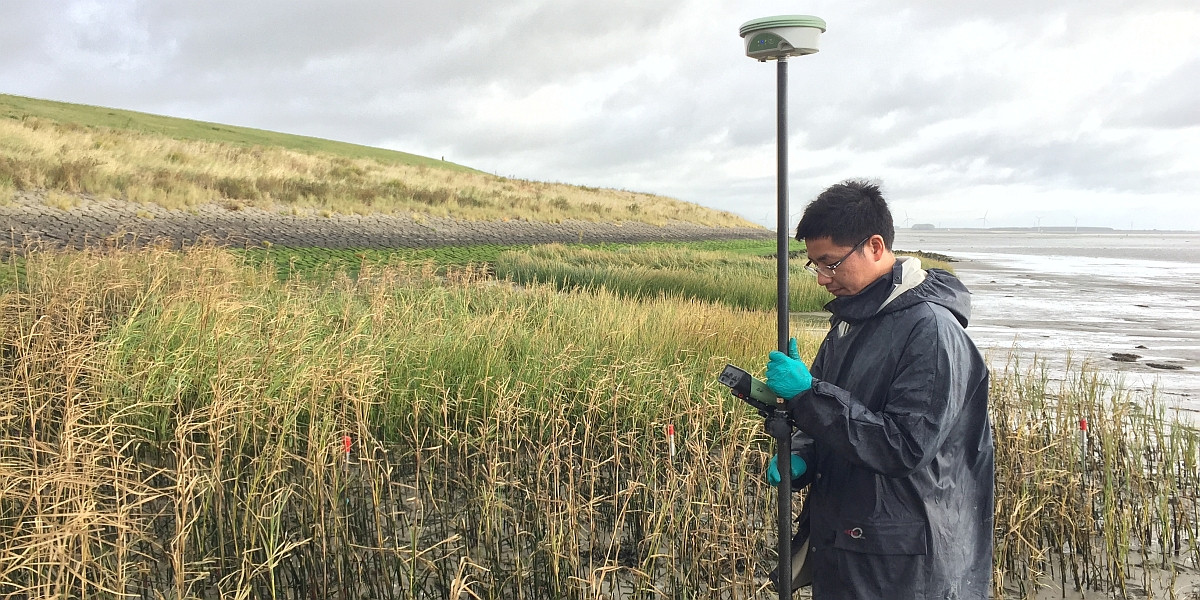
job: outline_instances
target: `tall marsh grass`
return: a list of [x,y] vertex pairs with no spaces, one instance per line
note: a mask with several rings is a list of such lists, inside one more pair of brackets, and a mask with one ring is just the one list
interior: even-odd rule
[[[561,289],[605,289],[629,298],[644,298],[662,295],[709,302],[722,302],[737,308],[770,311],[777,306],[776,262],[761,256],[735,255],[725,251],[670,247],[647,248],[634,246],[612,249],[579,248],[560,245],[545,245],[503,253],[494,262],[497,276],[521,283],[549,283]],[[833,297],[797,264],[791,264],[789,299],[792,311],[817,311]]]
[[[184,253],[157,250],[32,253],[0,290],[0,594],[22,597],[155,598],[767,598],[764,575],[774,562],[774,496],[762,473],[772,446],[759,418],[715,384],[715,375],[727,361],[758,370],[775,337],[773,314],[654,295],[635,301],[605,289],[565,292],[543,285],[515,286],[467,266],[440,273],[429,264],[366,265],[356,279],[279,281],[271,267],[250,267],[231,252],[200,247]],[[998,451],[997,582],[1029,593],[1054,567],[1087,586],[1119,589],[1130,573],[1124,561],[1143,552],[1157,564],[1196,563],[1196,431],[1133,412],[1121,392],[1088,375],[1059,391],[1016,368],[996,375],[995,406]],[[1080,413],[1096,424],[1087,455],[1082,455],[1070,424]],[[801,333],[801,353],[810,358],[820,335]],[[664,432],[673,423],[678,452],[672,459]]]
[[1054,382],[1044,364],[1021,366],[1012,357],[1002,371],[993,373],[992,401],[997,450],[997,583],[1008,583],[1025,597],[1036,592],[1038,585],[1052,582],[1063,589],[1098,589],[1119,597],[1141,596],[1153,598],[1193,597],[1197,589],[1176,587],[1176,575],[1200,567],[1200,432],[1193,423],[1178,420],[1155,396],[1134,395],[1120,385],[1117,378],[1104,376],[1084,365],[1068,366],[1065,378]]
[[[740,243],[735,242],[725,247],[719,244],[689,247],[680,245],[603,247],[595,248],[560,245],[545,245],[506,251],[491,262],[498,277],[521,283],[548,283],[560,289],[604,289],[631,298],[646,298],[660,295],[725,304],[737,308],[764,311],[777,310],[776,262],[773,254],[730,251]],[[789,264],[789,310],[796,312],[818,312],[833,298],[802,266],[803,260],[792,259]],[[925,268],[951,268],[944,262],[923,256],[922,263]],[[767,242],[758,242],[744,249],[763,248]],[[804,248],[802,243],[792,242],[793,248]]]
[[[297,277],[327,281],[335,274],[345,274],[354,280],[363,266],[379,268],[396,263],[433,263],[441,270],[469,265],[483,266],[493,272],[504,269],[500,276],[521,283],[555,280],[557,265],[541,259],[548,254],[562,256],[565,262],[598,267],[608,266],[614,272],[629,266],[642,267],[653,270],[683,270],[676,263],[690,261],[690,270],[713,275],[706,280],[713,291],[705,294],[726,304],[734,305],[738,296],[737,289],[745,287],[771,287],[770,301],[755,308],[774,310],[774,261],[768,254],[774,250],[774,241],[759,239],[659,243],[609,243],[536,246],[523,245],[475,244],[467,246],[438,246],[418,248],[334,248],[274,246],[232,249],[253,265],[272,264],[281,279]],[[649,290],[652,278],[646,278],[641,285],[626,285],[629,296],[639,297],[660,292],[682,297],[687,288]],[[608,273],[586,280],[558,278],[556,284],[565,287],[589,287],[583,283],[608,284]],[[734,264],[749,266],[744,273],[748,278],[733,285],[724,285],[721,280]],[[547,265],[546,271],[525,266]],[[684,286],[694,290],[696,285]]]

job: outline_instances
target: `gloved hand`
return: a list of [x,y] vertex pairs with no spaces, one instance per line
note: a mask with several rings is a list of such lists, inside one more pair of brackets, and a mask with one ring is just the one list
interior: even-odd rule
[[[790,468],[793,480],[801,476],[806,472],[807,466],[805,461],[797,454],[793,453],[791,457]],[[767,472],[767,479],[771,486],[779,486],[781,479],[777,464],[778,456],[776,455],[771,458]]]
[[807,366],[799,358],[796,339],[792,337],[789,342],[789,349],[788,356],[778,351],[773,351],[769,354],[769,358],[766,370],[766,383],[780,398],[789,399],[806,391],[812,387],[812,377]]

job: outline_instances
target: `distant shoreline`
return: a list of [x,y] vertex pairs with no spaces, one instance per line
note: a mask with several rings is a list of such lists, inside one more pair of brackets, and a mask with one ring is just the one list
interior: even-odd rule
[[[928,233],[969,235],[974,234],[1012,233],[1021,234],[1044,234],[1048,233],[1059,234],[1106,234],[1119,235],[1136,234],[1140,235],[1149,234],[1200,234],[1200,230],[1150,229],[1119,229],[1103,227],[1071,227],[995,227],[983,228],[961,227],[939,227],[924,229],[908,227],[897,227],[895,231],[901,233],[921,234]],[[774,236],[776,229],[771,228],[767,230]]]
[[1108,227],[1045,226],[1047,227],[995,227],[983,228],[961,227],[933,227],[923,228],[917,227],[903,228],[904,231],[915,232],[971,233],[987,233],[991,232],[1008,233],[1078,233],[1082,234],[1093,233],[1114,233],[1118,234],[1129,233],[1200,233],[1200,231],[1188,230],[1140,229],[1119,229]]

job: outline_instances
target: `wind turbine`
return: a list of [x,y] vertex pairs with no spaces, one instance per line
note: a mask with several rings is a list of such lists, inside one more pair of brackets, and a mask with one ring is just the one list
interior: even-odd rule
[[982,221],[982,227],[983,229],[987,229],[987,222],[988,210],[985,210],[985,212],[980,220]]

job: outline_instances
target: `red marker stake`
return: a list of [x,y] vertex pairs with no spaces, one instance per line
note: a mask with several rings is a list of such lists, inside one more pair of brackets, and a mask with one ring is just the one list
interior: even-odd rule
[[1086,418],[1079,418],[1079,427],[1081,439],[1081,463],[1082,472],[1086,475],[1087,463],[1087,447],[1088,425]]
[[1086,506],[1088,496],[1087,487],[1088,465],[1088,424],[1086,418],[1081,417],[1079,420],[1080,442],[1081,451],[1080,474],[1083,485],[1081,489],[1081,501]]
[[667,435],[669,443],[669,452],[671,461],[673,461],[675,457],[676,452],[675,447],[675,429],[673,424],[667,424]]

